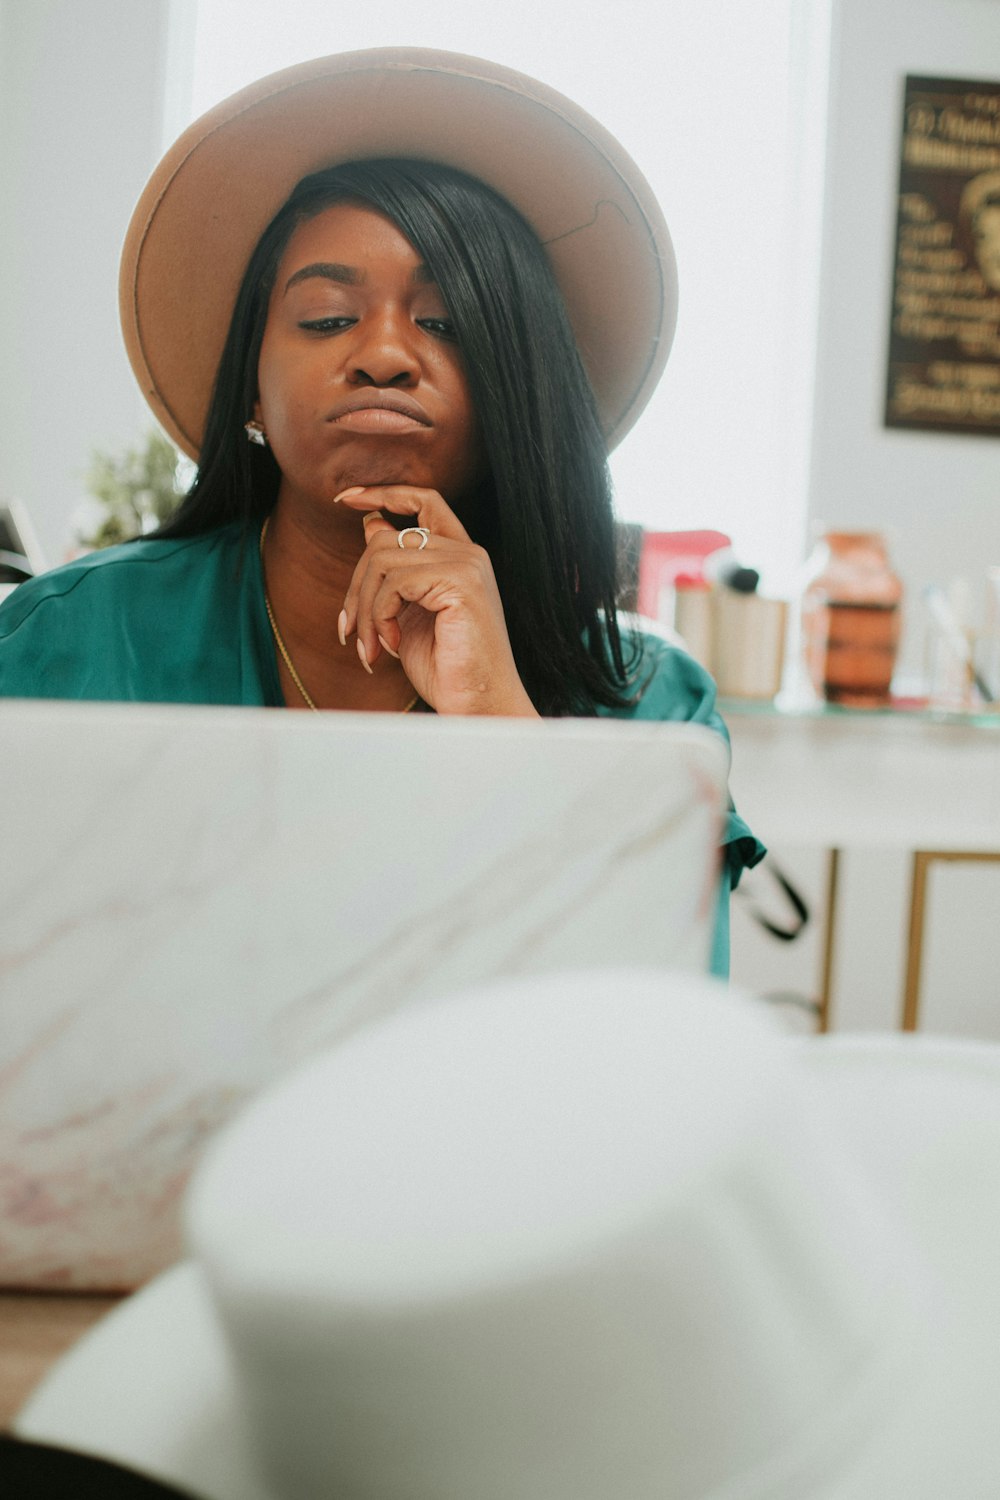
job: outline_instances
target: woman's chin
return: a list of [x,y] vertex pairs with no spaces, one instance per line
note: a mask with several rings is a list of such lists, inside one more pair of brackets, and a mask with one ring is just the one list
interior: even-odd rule
[[390,462],[374,462],[340,469],[329,481],[327,489],[331,498],[350,488],[358,487],[369,488],[386,488],[392,486],[439,489],[432,476],[425,472],[407,466],[401,467]]

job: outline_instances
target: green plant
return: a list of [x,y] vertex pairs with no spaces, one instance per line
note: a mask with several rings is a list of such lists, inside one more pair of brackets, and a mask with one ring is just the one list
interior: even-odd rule
[[96,504],[87,506],[87,512],[77,527],[79,541],[85,547],[100,549],[120,543],[154,529],[173,513],[183,496],[182,470],[189,465],[170,441],[159,432],[150,432],[144,446],[127,450],[119,457],[98,451],[94,453],[86,478],[87,489]]

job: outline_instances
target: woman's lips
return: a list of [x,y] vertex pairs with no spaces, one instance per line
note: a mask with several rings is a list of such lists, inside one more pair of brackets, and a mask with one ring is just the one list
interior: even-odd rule
[[427,430],[428,423],[395,409],[372,406],[349,410],[332,419],[332,424],[343,430],[361,433],[387,434],[408,433],[417,430]]
[[328,413],[327,420],[346,431],[386,435],[411,433],[418,428],[430,429],[433,425],[422,405],[414,395],[406,391],[366,387],[348,392]]

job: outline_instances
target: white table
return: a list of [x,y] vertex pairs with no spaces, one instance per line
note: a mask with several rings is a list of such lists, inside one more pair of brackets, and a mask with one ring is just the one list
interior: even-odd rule
[[908,711],[846,711],[820,707],[791,709],[726,700],[721,704],[733,741],[732,793],[743,816],[772,846],[814,844],[830,849],[825,951],[819,1003],[821,1028],[826,1028],[836,916],[839,851],[845,848],[908,850],[912,855],[907,967],[900,1021],[904,1030],[917,1027],[928,870],[938,860],[1000,860],[1000,712],[965,716]]

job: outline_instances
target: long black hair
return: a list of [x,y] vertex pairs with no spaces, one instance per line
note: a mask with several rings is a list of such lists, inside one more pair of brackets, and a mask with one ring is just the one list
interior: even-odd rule
[[511,205],[475,178],[438,164],[405,159],[378,159],[341,165],[304,177],[260,237],[240,286],[209,409],[199,469],[189,494],[159,536],[193,535],[241,518],[248,527],[258,524],[275,504],[281,474],[270,451],[248,444],[244,430],[257,396],[257,369],[271,291],[284,250],[297,226],[341,200],[363,201],[391,220],[421,254],[441,290],[462,351],[489,471],[487,490],[473,509],[482,519],[475,539],[490,551],[513,652],[525,689],[542,715],[589,714],[598,705],[619,707],[630,701],[629,674],[616,618],[617,548],[607,457],[592,391],[548,259],[536,235]]

